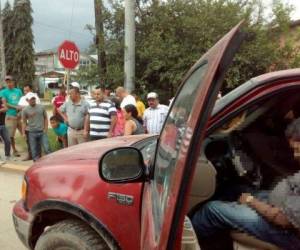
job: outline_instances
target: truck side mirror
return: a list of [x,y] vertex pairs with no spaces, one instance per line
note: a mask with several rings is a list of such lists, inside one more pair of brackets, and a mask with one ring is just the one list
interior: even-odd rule
[[99,171],[100,177],[104,180],[108,182],[117,183],[122,183],[135,182],[141,180],[144,175],[145,166],[141,152],[137,149],[133,147],[121,147],[109,151],[105,153],[102,157],[99,162]]

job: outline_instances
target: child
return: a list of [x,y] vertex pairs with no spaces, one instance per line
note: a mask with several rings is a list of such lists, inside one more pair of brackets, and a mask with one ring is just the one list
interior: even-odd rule
[[60,142],[61,147],[65,148],[68,147],[67,138],[67,132],[68,128],[66,124],[62,122],[60,122],[58,118],[56,116],[52,116],[50,119],[50,124],[58,138],[59,144]]

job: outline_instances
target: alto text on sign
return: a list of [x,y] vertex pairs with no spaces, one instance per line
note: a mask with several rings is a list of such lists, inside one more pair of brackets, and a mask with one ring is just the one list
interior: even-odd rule
[[78,48],[74,42],[70,41],[65,41],[59,46],[58,51],[58,55],[60,63],[67,69],[73,69],[78,65],[80,58],[80,53]]

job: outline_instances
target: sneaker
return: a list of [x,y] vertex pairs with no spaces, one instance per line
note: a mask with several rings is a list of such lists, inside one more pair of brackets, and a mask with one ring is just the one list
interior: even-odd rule
[[14,151],[16,152],[13,152],[13,156],[18,157],[20,157],[21,156],[19,152],[18,151]]
[[5,158],[5,161],[12,161],[14,159],[10,156],[5,156],[4,160]]

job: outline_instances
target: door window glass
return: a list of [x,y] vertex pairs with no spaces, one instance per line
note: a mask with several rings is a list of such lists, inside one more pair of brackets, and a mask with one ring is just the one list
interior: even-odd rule
[[170,188],[176,176],[176,168],[180,167],[180,164],[176,165],[182,155],[187,153],[193,131],[187,128],[187,122],[189,119],[194,105],[198,90],[206,73],[208,64],[205,62],[200,65],[191,75],[186,81],[178,96],[175,100],[166,122],[160,138],[159,144],[156,153],[154,180],[151,184],[152,185],[153,209],[152,208],[153,213],[155,230],[157,241],[161,232],[161,228],[166,211],[167,204],[171,195]]

